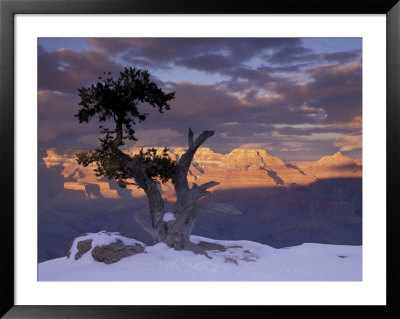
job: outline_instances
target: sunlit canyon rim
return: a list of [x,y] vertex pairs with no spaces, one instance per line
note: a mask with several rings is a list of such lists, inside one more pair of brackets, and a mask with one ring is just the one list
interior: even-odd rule
[[[214,187],[211,191],[220,190],[272,187],[288,187],[296,185],[309,185],[321,179],[338,178],[362,178],[362,167],[349,157],[343,156],[339,151],[331,156],[325,156],[314,162],[286,162],[276,156],[272,156],[262,149],[235,149],[224,155],[214,152],[208,148],[199,148],[191,165],[188,177],[189,183],[201,184],[210,180],[217,180],[220,184]],[[87,167],[79,166],[76,161],[73,148],[51,148],[46,150],[46,156],[43,160],[47,168],[60,165],[63,169],[61,173],[65,179],[64,188],[84,192],[86,196],[94,199],[97,196],[107,198],[120,198],[118,190],[110,188],[110,182],[102,178],[96,177],[93,170],[96,166],[92,165]],[[172,148],[168,151],[172,159],[177,160],[184,153],[184,148]],[[163,194],[166,199],[173,199],[174,195],[171,185],[162,184]],[[145,196],[144,192],[133,185],[127,185],[133,197],[140,197]],[[129,148],[126,152],[132,155],[139,153],[140,148]],[[97,195],[93,192],[95,184],[98,190]],[[157,148],[160,152],[163,148]]]

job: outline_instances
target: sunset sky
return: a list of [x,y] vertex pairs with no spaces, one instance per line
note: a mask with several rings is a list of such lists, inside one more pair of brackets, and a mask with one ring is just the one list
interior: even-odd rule
[[40,148],[63,145],[94,147],[99,144],[97,123],[79,124],[75,115],[79,109],[78,88],[94,82],[105,70],[117,78],[123,67],[134,67],[148,70],[159,85],[167,92],[176,91],[176,97],[171,103],[171,110],[159,115],[147,105],[142,105],[150,115],[148,119],[135,127],[138,146],[187,146],[187,132],[189,125],[197,135],[204,130],[214,130],[216,134],[203,145],[221,153],[227,153],[236,148],[260,148],[287,161],[304,160],[315,160],[338,151],[355,159],[361,158],[362,142],[362,38],[111,38],[39,38],[38,43],[38,135]]

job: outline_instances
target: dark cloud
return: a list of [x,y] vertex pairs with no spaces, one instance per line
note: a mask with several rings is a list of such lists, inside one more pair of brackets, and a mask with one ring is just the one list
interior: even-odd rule
[[329,62],[336,62],[341,64],[360,59],[361,54],[361,50],[354,50],[350,51],[346,51],[329,53],[322,53],[321,55],[323,59]]
[[[306,67],[310,66],[310,61],[314,61],[316,57],[313,55],[308,58],[300,54],[297,59],[294,58],[290,59],[290,66],[282,62],[282,65],[250,67],[245,64],[245,59],[241,58],[238,59],[235,55],[227,55],[219,53],[198,55],[174,60],[175,65],[183,66],[188,68],[211,73],[219,73],[223,75],[231,76],[233,79],[242,78],[251,81],[259,81],[268,78],[275,73],[289,73],[298,72]],[[292,51],[295,48],[288,47],[284,50]],[[335,58],[333,54],[330,59],[332,62]],[[150,65],[150,60],[146,60],[145,63]],[[309,51],[303,48],[302,52]],[[140,60],[135,60],[141,63],[144,63]],[[281,57],[283,61],[286,57]],[[256,54],[260,52],[252,52]],[[340,56],[338,55],[336,59]]]
[[306,73],[309,78],[309,82],[299,84],[288,81],[283,81],[274,83],[276,91],[284,96],[287,104],[295,107],[305,105],[317,109],[322,108],[327,113],[326,123],[349,122],[356,116],[360,116],[362,109],[362,66],[360,62],[343,66],[337,65],[324,65],[308,69]]
[[316,52],[310,48],[306,48],[300,45],[301,46],[290,46],[284,47],[274,51],[270,54],[263,57],[265,61],[270,63],[274,65],[296,65],[296,63],[308,63],[306,62],[318,63],[333,62],[341,64],[359,60],[361,55],[361,50],[342,51],[334,52]]
[[310,116],[321,111],[310,108],[291,108],[285,99],[279,97],[257,96],[257,90],[250,91],[246,94],[240,95],[233,95],[229,89],[213,85],[198,85],[190,83],[175,83],[172,87],[176,94],[176,98],[172,103],[171,111],[161,115],[151,112],[148,123],[143,123],[143,127],[158,127],[158,125],[168,125],[173,128],[177,129],[181,132],[186,132],[189,126],[195,127],[199,130],[206,129],[217,129],[223,132],[228,133],[232,136],[242,135],[251,138],[251,134],[257,134],[274,129],[272,124],[279,123],[295,124],[302,123],[318,123],[318,119],[313,118]]
[[307,61],[312,60],[314,55],[312,50],[299,45],[300,46],[290,46],[282,48],[273,52],[273,53],[264,57],[269,62],[275,64],[281,64],[292,63],[300,61]]
[[78,88],[86,84],[94,81],[105,72],[111,72],[118,75],[122,68],[122,66],[112,61],[108,55],[102,52],[91,50],[86,50],[77,52],[67,49],[61,49],[54,51],[48,52],[39,47],[38,58],[38,86],[40,90],[51,90],[63,92],[76,93]]
[[173,88],[176,93],[176,98],[173,103],[173,108],[170,114],[174,113],[174,117],[190,119],[193,116],[193,120],[219,123],[232,122],[238,121],[243,122],[271,124],[283,121],[290,124],[301,122],[305,120],[307,116],[302,110],[291,110],[278,98],[257,96],[257,90],[251,91],[243,95],[234,95],[227,89],[213,85],[197,85],[189,83],[176,83]]
[[195,69],[201,71],[211,72],[230,73],[230,69],[236,68],[238,64],[233,58],[218,54],[210,54],[198,56],[191,58],[180,59],[175,61],[176,65],[184,66],[188,68]]
[[233,57],[238,63],[255,56],[268,49],[275,49],[288,46],[298,45],[302,42],[300,38],[136,38],[132,39],[126,38],[94,38],[87,40],[91,45],[110,54],[120,54],[129,61],[143,57],[150,60],[171,63],[178,60],[190,57],[194,57],[214,53],[222,54]]
[[361,63],[355,63],[344,66],[320,67],[314,68],[310,70],[310,76],[315,80],[308,86],[315,97],[311,99],[310,106],[314,106],[323,107],[327,113],[326,123],[344,122],[348,122],[356,116],[361,116],[362,108],[362,67]]
[[[82,135],[93,134],[97,136],[98,130],[98,124],[94,122],[80,124],[75,116],[81,106],[78,105],[79,99],[77,95],[44,90],[40,90],[38,93],[38,133],[39,143],[45,143],[61,145],[70,144],[79,145],[78,140]],[[94,143],[98,142],[97,138],[95,138]]]
[[304,69],[305,68],[310,66],[310,63],[306,62],[304,63],[300,63],[282,66],[278,66],[268,67],[264,66],[259,68],[260,69],[262,69],[267,72],[274,73],[287,73],[302,72]]
[[[294,124],[305,123],[320,123],[319,119],[310,115],[323,111],[312,107],[305,108],[299,107],[291,107],[293,103],[289,103],[297,91],[293,89],[293,96],[285,96],[279,98],[259,96],[257,90],[251,90],[243,95],[233,95],[228,89],[214,85],[198,85],[190,83],[170,83],[171,88],[176,92],[176,98],[171,105],[171,111],[161,114],[143,105],[150,114],[149,119],[136,128],[146,130],[171,128],[184,135],[190,125],[196,131],[208,129],[217,129],[221,133],[225,133],[225,138],[238,138],[242,136],[241,143],[270,139],[269,133],[274,130],[273,124],[278,123]],[[62,120],[62,117],[73,120],[73,116],[77,110],[77,99],[72,96],[45,92],[39,102],[40,117],[44,120],[49,119]],[[298,130],[291,128],[281,129],[277,132],[287,135],[293,134],[309,135],[316,132],[324,132],[324,129],[310,130]],[[61,138],[66,131],[65,127],[54,126],[55,131],[61,131],[53,138]],[[86,128],[85,134],[97,132],[97,127],[92,125],[93,132]],[[309,90],[305,93],[299,95],[302,99],[308,99]],[[79,124],[75,123],[74,133],[78,132],[82,134],[82,130],[77,130]],[[314,102],[329,103],[321,97]],[[73,134],[66,134],[65,137],[80,136]],[[305,102],[297,96],[298,101]],[[227,125],[223,123],[238,123]],[[299,102],[298,106],[303,105]]]
[[[216,135],[205,145],[221,152],[227,152],[238,146],[258,146],[273,150],[273,154],[289,159],[301,157],[300,153],[308,152],[310,157],[333,153],[340,147],[350,149],[349,145],[334,146],[334,139],[318,139],[318,134],[349,135],[361,135],[362,85],[362,65],[359,50],[324,53],[303,47],[301,39],[283,39],[179,38],[175,39],[161,38],[111,39],[97,38],[88,40],[94,49],[77,50],[61,49],[49,52],[39,46],[39,144],[90,144],[91,139],[97,144],[98,130],[96,123],[87,125],[79,124],[74,115],[79,110],[77,88],[95,81],[104,70],[116,74],[125,66],[142,66],[149,68],[154,80],[168,91],[176,91],[176,98],[172,102],[170,111],[160,114],[148,106],[142,105],[150,114],[148,119],[136,127],[143,143],[154,140],[173,145],[186,145],[186,136],[189,125],[197,133],[209,129],[216,130]],[[225,81],[209,85],[180,81],[173,77],[177,65],[180,70],[192,70],[223,75]],[[164,82],[157,78],[157,72],[166,71],[163,75],[171,73],[171,82]],[[147,134],[152,134],[154,139],[148,138]],[[303,127],[297,124],[311,124]]]
[[242,67],[243,68],[236,68],[236,69],[232,71],[233,80],[238,79],[243,79],[253,83],[252,84],[261,85],[265,84],[271,81],[275,78],[274,77],[272,73],[274,71],[270,68],[266,67],[261,67],[254,69]]

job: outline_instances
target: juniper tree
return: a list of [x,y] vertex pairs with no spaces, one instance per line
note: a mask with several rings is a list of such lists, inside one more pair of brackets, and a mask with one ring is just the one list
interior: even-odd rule
[[[124,152],[121,148],[127,139],[136,141],[134,126],[146,120],[149,114],[139,109],[147,105],[157,109],[161,113],[170,109],[170,101],[174,99],[176,92],[166,93],[155,83],[150,80],[150,75],[148,71],[132,68],[125,68],[116,80],[108,73],[98,78],[98,82],[87,87],[78,88],[80,100],[79,105],[83,106],[76,115],[80,123],[88,122],[97,117],[102,136],[99,140],[101,145],[93,151],[84,152],[76,154],[77,163],[86,166],[95,162],[95,174],[116,181],[120,187],[125,188],[128,184],[133,184],[144,190],[148,200],[151,224],[147,223],[136,214],[136,219],[145,231],[150,234],[155,243],[163,242],[177,250],[190,250],[196,253],[207,253],[190,241],[190,237],[196,217],[201,213],[214,212],[237,213],[231,205],[217,203],[211,204],[202,204],[199,199],[209,194],[208,189],[219,183],[214,181],[199,185],[194,184],[190,189],[187,179],[188,171],[197,149],[210,137],[214,135],[214,131],[203,131],[195,140],[192,130],[188,129],[188,148],[178,161],[171,160],[166,147],[160,154],[153,148],[132,156]],[[173,208],[174,220],[164,219],[165,207],[158,185],[169,181],[174,185],[177,200]]]

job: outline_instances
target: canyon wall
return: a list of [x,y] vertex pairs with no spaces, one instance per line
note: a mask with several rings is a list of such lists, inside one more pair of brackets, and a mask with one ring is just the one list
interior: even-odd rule
[[[189,184],[201,184],[212,180],[221,183],[210,191],[233,189],[273,187],[286,187],[296,185],[309,185],[321,179],[334,178],[360,178],[362,174],[362,167],[349,157],[343,156],[340,152],[330,156],[325,156],[315,162],[286,162],[278,157],[269,154],[263,149],[235,149],[225,155],[213,152],[210,148],[200,148],[197,152],[190,168],[188,176]],[[86,197],[93,198],[100,195],[105,198],[120,198],[119,190],[110,188],[110,181],[96,176],[93,171],[95,164],[87,167],[79,166],[75,160],[74,149],[51,148],[46,150],[46,156],[42,158],[47,168],[60,165],[64,168],[61,173],[65,180],[63,188],[84,192]],[[164,197],[173,201],[174,191],[171,184],[161,185]],[[173,148],[168,151],[172,159],[178,161],[184,150],[183,148]],[[133,185],[127,186],[133,197],[144,197],[144,192]],[[132,155],[139,153],[140,148],[131,148],[124,151]],[[96,195],[91,189],[90,185],[97,185],[99,191]],[[160,152],[163,148],[157,148]]]

